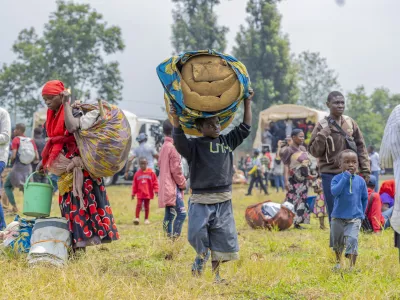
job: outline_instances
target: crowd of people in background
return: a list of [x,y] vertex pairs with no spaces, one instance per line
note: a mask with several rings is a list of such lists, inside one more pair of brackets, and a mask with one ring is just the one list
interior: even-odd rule
[[[23,123],[18,123],[11,131],[10,141],[2,146],[4,153],[7,153],[7,158],[0,162],[2,171],[8,170],[7,175],[0,182],[3,190],[1,195],[4,212],[14,214],[19,212],[14,195],[14,189],[23,190],[23,186],[28,176],[34,172],[42,158],[42,152],[46,143],[44,126],[40,126],[34,129],[33,139],[25,135],[26,128]],[[36,172],[32,177],[32,181],[44,183],[48,182],[48,178]],[[50,173],[49,175],[53,189],[53,194],[58,190],[57,183],[58,176]],[[4,117],[3,121],[7,119]]]
[[[163,228],[165,235],[174,240],[179,237],[187,214],[182,194],[191,186],[191,195],[189,205],[189,241],[197,253],[192,268],[193,275],[202,274],[205,263],[211,257],[213,270],[218,280],[220,263],[237,259],[238,245],[232,211],[232,183],[248,183],[247,197],[255,191],[271,196],[281,192],[285,193],[284,202],[293,205],[294,229],[306,229],[300,224],[309,224],[312,213],[319,219],[319,229],[326,230],[325,217],[329,218],[330,238],[329,245],[335,251],[337,260],[335,269],[339,269],[343,252],[350,261],[350,266],[354,268],[358,255],[359,228],[378,234],[391,225],[390,219],[395,208],[395,180],[384,181],[380,186],[381,165],[379,155],[373,146],[366,147],[361,130],[353,119],[344,115],[345,99],[341,92],[333,92],[328,95],[327,104],[330,111],[329,116],[314,124],[304,119],[271,122],[263,132],[262,141],[263,147],[240,159],[238,167],[233,166],[233,151],[250,134],[251,115],[249,99],[246,103],[243,123],[226,135],[220,135],[220,124],[217,118],[199,119],[196,125],[204,137],[197,139],[187,139],[171,106],[172,123],[167,119],[163,124],[164,143],[159,154],[148,142],[146,134],[142,133],[137,137],[138,146],[133,151],[125,168],[125,178],[128,178],[135,158],[140,164],[132,179],[132,200],[137,199],[134,211],[134,224],[139,226],[141,209],[145,212],[144,224],[150,224],[150,201],[157,195],[159,207],[165,209]],[[12,132],[8,113],[0,108],[0,175],[8,165],[11,169],[3,183],[4,192],[2,201],[6,197],[11,205],[11,214],[19,212],[12,190],[23,189],[24,183],[34,170],[42,170],[45,164],[61,155],[69,159],[80,156],[76,148],[67,143],[62,147],[48,149],[48,141],[62,133],[67,128],[72,134],[77,127],[59,81],[47,83],[52,87],[43,96],[49,108],[47,124],[34,129],[34,138],[25,137],[25,124],[17,124]],[[114,223],[105,230],[96,218],[89,228],[90,240],[84,223],[97,214],[84,209],[72,211],[70,203],[80,204],[80,199],[70,190],[60,195],[61,213],[67,218],[79,218],[80,226],[71,230],[74,240],[74,250],[84,249],[88,245],[118,239],[118,232]],[[83,171],[84,181],[92,187],[83,191],[89,196],[112,217],[103,181],[91,178],[89,172]],[[223,227],[217,229],[212,221],[217,212],[224,223]],[[49,167],[49,171],[56,190],[58,177],[56,170]],[[34,181],[43,183],[47,180],[41,172],[33,176]],[[59,120],[56,113],[60,110],[66,110],[66,120]],[[5,227],[4,212],[0,209],[0,226]],[[218,145],[222,145],[230,151],[219,151]],[[6,159],[5,152],[11,152],[10,159]],[[218,141],[215,151],[211,146]],[[314,195],[309,194],[310,188],[314,190]],[[317,165],[313,167],[313,160],[317,160]],[[156,175],[156,161],[159,173]]]
[[[260,192],[269,195],[270,187],[274,187],[277,193],[281,188],[286,190],[285,200],[294,205],[294,228],[303,229],[301,225],[309,223],[311,212],[319,219],[319,228],[326,229],[324,217],[328,217],[332,234],[329,244],[337,253],[337,263],[336,268],[340,268],[341,253],[345,252],[350,261],[350,265],[354,266],[358,252],[358,228],[377,234],[389,227],[394,207],[394,180],[384,181],[380,189],[380,176],[385,170],[381,168],[379,155],[372,145],[367,148],[360,128],[354,120],[344,115],[345,103],[344,96],[339,92],[333,92],[328,95],[327,104],[330,111],[329,116],[321,120],[316,124],[302,120],[290,120],[271,122],[265,129],[262,136],[263,150],[254,149],[252,156],[248,155],[239,160],[238,169],[233,177],[238,178],[237,172],[241,172],[249,186],[247,195],[251,195],[255,185]],[[317,168],[312,168],[312,159],[317,159]],[[309,187],[313,187],[315,195],[309,195]]]
[[263,146],[268,146],[270,150],[274,153],[277,151],[279,142],[291,137],[292,131],[295,129],[301,129],[305,136],[305,144],[308,145],[312,133],[316,124],[311,121],[304,118],[302,119],[288,119],[284,120],[272,121],[264,128],[261,139]]

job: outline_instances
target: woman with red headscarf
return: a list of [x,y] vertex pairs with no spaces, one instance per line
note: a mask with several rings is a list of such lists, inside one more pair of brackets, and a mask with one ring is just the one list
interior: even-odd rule
[[73,239],[73,248],[83,250],[88,246],[117,240],[119,236],[106,191],[102,178],[92,178],[84,168],[73,133],[80,129],[80,118],[84,113],[72,108],[69,102],[69,95],[61,81],[54,80],[46,83],[42,91],[43,98],[48,108],[45,126],[48,140],[42,154],[42,162],[38,165],[39,170],[45,169],[59,176],[58,186],[60,191],[59,202],[62,216],[68,220]]

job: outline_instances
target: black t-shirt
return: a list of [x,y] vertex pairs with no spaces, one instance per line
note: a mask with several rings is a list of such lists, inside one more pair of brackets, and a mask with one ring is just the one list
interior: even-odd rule
[[227,192],[232,190],[233,166],[233,152],[243,141],[250,133],[250,127],[242,123],[226,135],[221,135],[217,138],[202,137],[198,138],[188,139],[181,128],[174,128],[173,137],[175,146],[177,150],[188,162],[190,170],[190,181],[193,194],[212,193],[218,193]]

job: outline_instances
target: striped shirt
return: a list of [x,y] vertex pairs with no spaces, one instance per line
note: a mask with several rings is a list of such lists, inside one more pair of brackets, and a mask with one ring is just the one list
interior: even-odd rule
[[382,141],[380,153],[380,160],[382,168],[394,168],[396,191],[394,209],[391,219],[391,225],[394,230],[398,233],[400,233],[400,194],[399,190],[400,186],[400,106],[399,104],[392,112],[388,120],[385,128],[384,135]]

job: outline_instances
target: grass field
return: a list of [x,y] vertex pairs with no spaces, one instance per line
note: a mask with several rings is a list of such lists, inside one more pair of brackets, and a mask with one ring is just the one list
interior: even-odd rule
[[[187,221],[185,224],[182,238],[174,243],[164,237],[162,231],[162,222],[164,211],[157,206],[157,200],[152,201],[150,215],[151,225],[133,226],[132,221],[135,202],[130,200],[130,186],[115,186],[108,189],[111,203],[121,237],[119,241],[103,246],[89,248],[86,255],[79,260],[70,262],[67,267],[61,269],[41,267],[29,268],[24,257],[13,259],[0,255],[0,299],[400,299],[400,275],[397,249],[393,248],[393,230],[388,230],[379,236],[362,234],[360,238],[360,247],[358,265],[360,272],[332,272],[335,257],[328,247],[328,231],[320,231],[315,217],[305,231],[297,231],[292,229],[282,232],[272,232],[250,229],[243,218],[245,209],[248,205],[265,200],[263,195],[244,198],[245,188],[236,187],[234,191],[233,204],[240,245],[240,260],[223,265],[220,274],[228,280],[227,284],[213,284],[210,262],[207,266],[207,270],[202,278],[192,278],[190,269],[195,253],[186,239]],[[272,201],[283,201],[284,193],[269,196]],[[52,216],[59,216],[57,202],[54,197]],[[16,192],[19,207],[22,207],[22,194]]]

